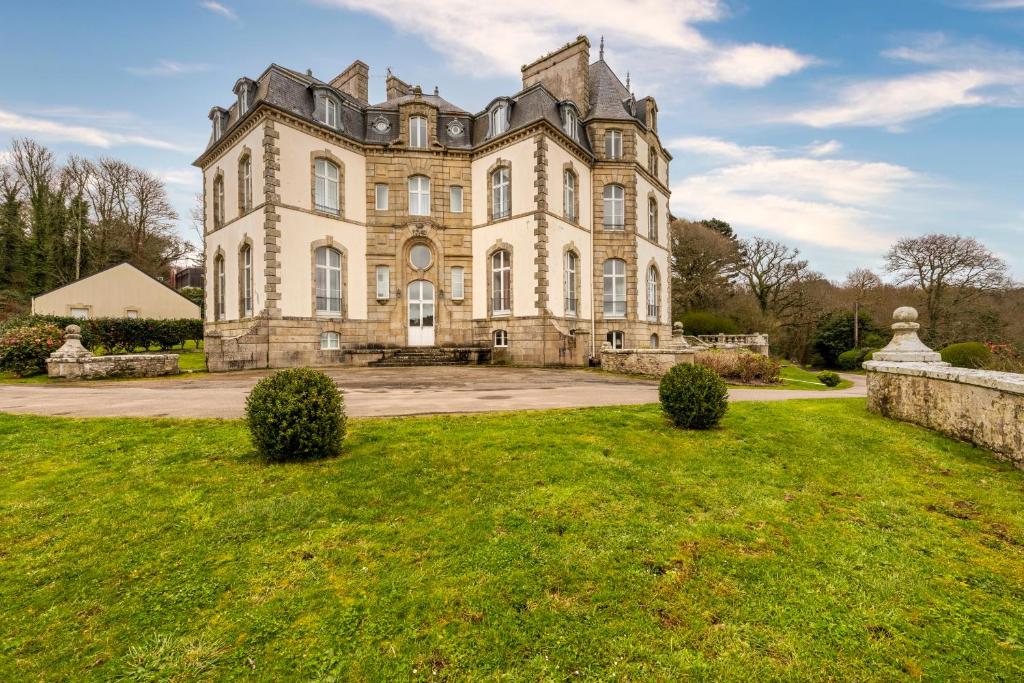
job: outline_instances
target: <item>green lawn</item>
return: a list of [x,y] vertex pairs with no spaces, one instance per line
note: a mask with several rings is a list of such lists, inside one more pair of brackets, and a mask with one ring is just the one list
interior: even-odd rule
[[1022,680],[1024,664],[1024,475],[983,452],[924,430],[869,415],[860,399],[734,404],[721,429],[703,434],[671,429],[656,406],[423,418],[353,420],[344,456],[315,463],[268,466],[254,456],[240,422],[0,417],[0,680],[220,679],[471,680],[677,680],[693,678],[836,680],[953,679]]
[[777,388],[786,389],[813,390],[828,391],[848,388],[853,386],[853,381],[842,379],[836,387],[828,387],[820,382],[817,377],[818,371],[808,370],[794,365],[784,364],[779,373],[784,383]]

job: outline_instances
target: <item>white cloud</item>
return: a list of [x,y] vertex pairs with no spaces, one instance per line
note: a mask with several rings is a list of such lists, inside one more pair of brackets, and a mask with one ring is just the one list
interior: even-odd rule
[[[606,37],[609,57],[630,56],[635,63],[651,67],[654,63],[667,69],[696,68],[712,82],[750,87],[764,85],[775,78],[796,72],[814,61],[784,48],[755,44],[718,47],[695,27],[696,23],[721,21],[728,13],[722,0],[637,0],[626,6],[618,0],[594,0],[585,4],[585,12],[577,0],[505,0],[501,2],[480,2],[476,0],[390,0],[315,0],[321,4],[371,14],[408,33],[422,37],[453,61],[455,67],[469,74],[519,76],[519,68],[584,32],[596,41],[601,34]],[[592,45],[592,54],[597,52],[597,44]]]
[[860,252],[872,252],[886,247],[892,238],[881,227],[891,221],[888,215],[891,206],[903,193],[925,186],[928,181],[909,169],[888,163],[816,158],[767,147],[745,147],[712,138],[690,139],[689,150],[695,154],[704,153],[725,162],[708,172],[684,178],[673,186],[673,214],[696,217],[719,216],[746,233],[764,233],[809,244]]
[[218,2],[212,0],[208,0],[200,3],[202,7],[212,12],[220,15],[232,21],[237,20],[237,14],[230,8]]
[[828,140],[828,141],[812,143],[808,148],[808,152],[813,156],[817,157],[824,156],[829,156],[838,152],[843,148],[842,144],[836,140]]
[[678,150],[700,156],[722,159],[743,160],[773,155],[776,148],[768,147],[746,147],[733,142],[711,137],[694,136],[675,139],[666,142],[665,147],[674,150]]
[[109,131],[94,127],[73,125],[42,118],[25,116],[11,112],[0,110],[0,130],[8,131],[12,133],[36,136],[46,140],[72,142],[88,146],[107,148],[118,146],[138,146],[177,151],[190,152],[189,148],[174,143],[138,134]]
[[133,74],[141,76],[152,76],[163,77],[180,75],[205,71],[209,69],[209,65],[203,64],[186,64],[168,60],[160,60],[156,65],[145,67],[125,67],[125,70]]
[[977,0],[970,2],[966,6],[971,9],[995,11],[1018,9],[1024,9],[1024,0]]
[[171,185],[183,186],[189,188],[200,188],[202,176],[200,170],[194,167],[185,167],[179,168],[156,170],[152,172],[165,183]]
[[709,81],[716,83],[722,83],[745,87],[762,87],[776,78],[789,75],[802,70],[815,62],[813,58],[799,54],[787,48],[757,44],[749,44],[722,49],[710,62],[707,68]]

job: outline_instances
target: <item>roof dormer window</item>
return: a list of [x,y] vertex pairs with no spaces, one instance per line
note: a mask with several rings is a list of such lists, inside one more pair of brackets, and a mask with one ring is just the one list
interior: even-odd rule
[[324,123],[333,128],[337,128],[338,114],[338,105],[331,97],[324,95]]
[[214,116],[213,123],[213,132],[215,140],[219,140],[222,135],[222,117],[218,114]]
[[505,133],[508,129],[509,123],[509,107],[507,102],[501,101],[493,106],[489,113],[489,139]]
[[563,131],[574,141],[578,140],[578,116],[575,109],[572,105],[566,104],[562,106],[562,123]]
[[238,97],[239,99],[239,111],[240,115],[246,113],[250,104],[250,93],[248,84],[243,84],[240,89]]

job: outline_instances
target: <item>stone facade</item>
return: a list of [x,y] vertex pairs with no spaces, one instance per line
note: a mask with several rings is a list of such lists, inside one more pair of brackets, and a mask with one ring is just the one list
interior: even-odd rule
[[600,355],[602,368],[612,372],[660,377],[667,373],[674,366],[682,363],[693,364],[696,353],[695,349],[676,348],[660,349],[617,349],[603,348]]
[[[602,60],[590,64],[589,41],[583,37],[523,68],[523,91],[494,101],[475,115],[388,74],[386,102],[368,104],[368,66],[358,61],[327,82],[273,65],[253,82],[247,110],[214,108],[219,132],[195,164],[203,170],[208,289],[206,352],[210,370],[362,363],[382,349],[424,345],[492,349],[495,362],[550,365],[583,365],[596,356],[610,332],[622,333],[627,347],[644,349],[670,337],[668,167],[671,157],[658,141],[653,100],[637,102]],[[625,265],[625,314],[604,315],[605,261],[620,258]],[[604,189],[609,183],[623,187],[624,226],[604,229]],[[608,159],[603,139],[609,129],[622,135],[622,154]],[[653,268],[658,278],[656,314],[649,314],[646,279]],[[648,225],[648,201],[657,203],[657,226]],[[217,198],[251,196],[253,207]],[[504,190],[494,187],[499,168],[508,180]],[[251,182],[237,168],[245,161],[253,170]],[[245,253],[262,255],[246,266]],[[496,253],[503,252],[503,270],[496,265]],[[414,263],[425,247],[430,257]]]

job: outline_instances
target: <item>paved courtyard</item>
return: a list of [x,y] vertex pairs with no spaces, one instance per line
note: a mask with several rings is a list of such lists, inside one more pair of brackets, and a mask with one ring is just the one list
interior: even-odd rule
[[[576,370],[456,366],[452,367],[372,368],[336,368],[327,370],[343,391],[349,416],[383,416],[639,404],[657,402],[657,382],[587,370]],[[203,417],[236,418],[242,415],[246,394],[267,371],[253,371],[184,378],[56,384],[20,384],[0,385],[0,411],[83,417],[106,416],[131,416],[197,418]],[[781,400],[795,398],[824,398],[865,396],[862,377],[856,386],[850,389],[829,392],[738,389],[730,391],[730,400]]]

